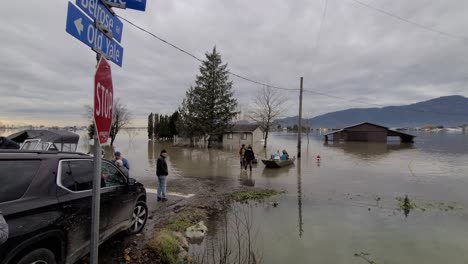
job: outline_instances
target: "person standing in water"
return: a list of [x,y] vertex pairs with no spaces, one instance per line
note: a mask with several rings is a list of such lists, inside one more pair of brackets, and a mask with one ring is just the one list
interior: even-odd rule
[[240,161],[240,163],[241,169],[245,167],[245,150],[246,152],[245,144],[242,144],[242,145],[239,151]]
[[167,151],[163,149],[160,154],[160,156],[157,161],[156,176],[157,174],[158,179],[157,200],[158,201],[167,201],[166,194],[166,181],[168,174],[168,168],[166,160],[167,155]]
[[244,167],[246,171],[248,165],[250,167],[250,171],[252,171],[252,163],[255,158],[255,156],[251,145],[249,145],[245,152],[244,158],[245,160],[245,165]]

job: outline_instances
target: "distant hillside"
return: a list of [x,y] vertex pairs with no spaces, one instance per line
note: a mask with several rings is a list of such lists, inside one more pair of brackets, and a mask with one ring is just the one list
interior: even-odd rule
[[[409,105],[399,106],[392,106],[381,108],[370,108],[356,109],[356,108],[329,113],[305,120],[306,126],[308,123],[313,127],[328,127],[339,128],[363,122],[371,122],[390,127],[419,127],[430,124],[432,125],[457,126],[463,124],[468,124],[468,98],[456,95],[442,97]],[[297,125],[297,116],[283,119],[276,121],[284,127]]]

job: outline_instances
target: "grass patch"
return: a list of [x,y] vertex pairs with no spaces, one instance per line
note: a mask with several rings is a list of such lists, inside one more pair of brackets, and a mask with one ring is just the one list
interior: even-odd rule
[[427,211],[428,210],[433,210],[431,211],[438,210],[447,212],[450,211],[461,210],[464,208],[455,202],[420,202],[416,203],[414,200],[410,200],[407,195],[404,197],[397,197],[396,199],[399,203],[398,205],[400,210],[407,211],[417,209],[423,212]]
[[151,249],[160,256],[162,263],[167,264],[178,264],[178,254],[180,253],[180,249],[179,242],[177,238],[171,230],[166,229],[162,229],[156,236],[156,237],[149,241],[148,244],[149,248]]
[[181,218],[173,221],[168,222],[164,227],[168,229],[177,232],[182,232],[186,230],[189,227],[197,223],[186,218]]
[[397,197],[396,199],[399,203],[399,208],[402,210],[410,210],[414,209],[418,207],[414,202],[410,201],[409,197],[407,196],[403,197]]
[[273,196],[284,193],[284,191],[268,190],[251,190],[247,191],[243,191],[239,192],[233,194],[232,197],[235,201],[242,202],[246,202],[250,200],[261,201]]
[[163,224],[163,227],[166,229],[177,232],[184,232],[187,228],[196,224],[207,217],[207,214],[205,210],[195,208],[195,209],[184,211],[179,213],[176,217],[176,218]]

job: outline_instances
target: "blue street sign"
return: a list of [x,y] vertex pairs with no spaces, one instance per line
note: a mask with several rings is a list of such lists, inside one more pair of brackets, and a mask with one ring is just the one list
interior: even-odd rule
[[100,0],[76,0],[76,5],[80,8],[93,19],[100,21],[106,28],[112,32],[112,36],[119,42],[121,42],[122,36],[123,27],[123,23],[108,10],[107,7],[102,4]]
[[106,58],[110,60],[119,66],[122,66],[123,54],[123,49],[116,41],[109,39],[106,35],[96,28],[92,20],[88,18],[86,14],[82,13],[79,9],[70,2],[69,1],[68,8],[67,18],[66,25],[66,31],[71,35],[79,40],[88,46],[103,54]]
[[106,0],[107,2],[112,4],[125,6],[125,8],[133,9],[141,11],[145,11],[146,7],[146,0]]

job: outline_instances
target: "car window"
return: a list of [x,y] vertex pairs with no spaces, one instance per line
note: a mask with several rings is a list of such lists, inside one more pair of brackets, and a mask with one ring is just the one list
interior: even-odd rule
[[31,141],[26,141],[23,145],[21,149],[24,150],[35,150],[36,147],[39,142],[39,140],[29,140]]
[[51,144],[49,148],[47,149],[50,151],[58,151],[58,149],[55,144]]
[[115,186],[124,185],[126,181],[124,176],[122,174],[116,167],[111,164],[107,162],[103,162],[102,165],[102,178],[104,181],[105,187],[110,187]]
[[0,160],[0,170],[1,174],[0,181],[0,203],[13,200],[18,199],[23,196],[30,184],[34,176],[37,172],[39,168],[41,161],[39,160]]
[[93,184],[93,162],[90,160],[79,160],[73,161],[62,161],[61,166],[61,175],[60,179],[62,186],[70,190],[75,192],[80,191],[92,190]]

